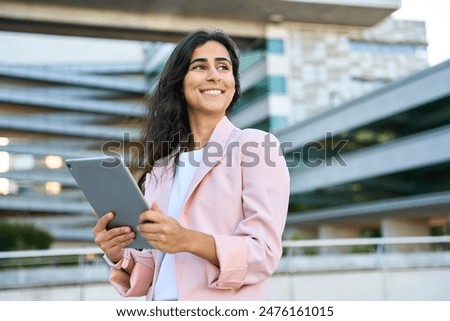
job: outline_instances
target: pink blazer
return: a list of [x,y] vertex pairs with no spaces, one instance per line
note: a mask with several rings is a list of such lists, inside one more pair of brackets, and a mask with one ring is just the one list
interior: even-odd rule
[[[289,195],[289,173],[277,139],[271,134],[259,130],[251,129],[239,130],[225,116],[217,125],[204,151],[203,162],[199,165],[189,189],[179,220],[180,224],[188,228],[208,233],[214,237],[220,268],[190,253],[176,253],[175,258],[176,272],[179,300],[267,300],[267,280],[276,269],[282,252],[281,240],[287,214]],[[122,260],[115,264],[108,262],[111,266],[110,281],[122,296],[146,296],[147,300],[152,300],[153,294],[152,282],[157,278],[162,253],[157,250],[140,250],[126,249]],[[152,175],[147,174],[145,189],[145,197],[149,204],[156,200],[163,212],[167,212],[173,177],[172,165],[174,160],[160,162],[154,167]],[[124,271],[127,267],[132,270],[131,275]]]

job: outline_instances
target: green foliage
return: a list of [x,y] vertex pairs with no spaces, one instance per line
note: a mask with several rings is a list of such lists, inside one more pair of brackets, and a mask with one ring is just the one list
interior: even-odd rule
[[53,241],[52,235],[46,231],[36,227],[31,224],[25,224],[9,223],[4,221],[0,221],[0,251],[26,250],[41,249],[48,249]]
[[[358,232],[358,237],[361,238],[376,238],[381,237],[381,230],[378,228],[361,228]],[[356,246],[351,246],[348,251],[350,253],[372,253],[376,252],[378,246],[374,245],[354,245]]]
[[430,235],[433,236],[442,236],[447,235],[447,227],[445,226],[432,226],[430,229]]
[[[285,256],[289,254],[292,255],[316,255],[319,253],[319,249],[316,247],[306,247],[302,248],[296,248],[288,250],[284,247],[282,255]],[[305,234],[298,230],[296,230],[291,233],[287,239],[292,240],[307,240],[312,238],[310,236]]]
[[[430,229],[430,235],[433,236],[443,236],[448,235],[448,226],[436,225],[438,226],[431,226]],[[441,251],[447,249],[447,251],[450,247],[450,244],[446,243],[438,243],[436,244],[432,244],[432,249],[436,251]]]

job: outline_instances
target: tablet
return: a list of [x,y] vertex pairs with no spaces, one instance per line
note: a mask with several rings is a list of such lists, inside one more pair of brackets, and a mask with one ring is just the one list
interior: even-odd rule
[[135,241],[127,247],[140,249],[153,247],[140,235],[136,228],[139,223],[139,215],[149,208],[137,184],[131,174],[128,168],[124,166],[122,160],[114,157],[106,156],[105,157],[70,159],[65,160],[65,164],[78,184],[81,190],[99,217],[111,211],[115,213],[114,219],[109,223],[107,228],[122,226],[130,226],[136,234]]

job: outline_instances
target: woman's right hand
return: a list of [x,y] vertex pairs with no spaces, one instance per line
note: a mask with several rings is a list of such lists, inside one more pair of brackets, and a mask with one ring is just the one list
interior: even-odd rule
[[135,237],[135,234],[130,227],[126,226],[118,227],[107,230],[107,226],[109,222],[113,219],[114,215],[112,212],[108,212],[108,213],[101,217],[98,221],[93,230],[93,234],[95,238],[95,242],[101,249],[105,254],[111,262],[116,263],[121,259],[123,255],[123,251],[128,245],[132,243]]

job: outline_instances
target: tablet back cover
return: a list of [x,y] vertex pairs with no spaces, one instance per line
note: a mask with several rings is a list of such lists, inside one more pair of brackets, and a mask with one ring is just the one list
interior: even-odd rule
[[97,158],[91,158],[69,159],[65,161],[66,165],[85,196],[97,214],[101,216],[111,211],[115,213],[115,216],[108,226],[110,228],[120,226],[130,226],[136,234],[136,240],[128,247],[135,248],[151,248],[151,245],[146,242],[139,234],[136,228],[139,223],[138,218],[141,213],[149,208],[141,192],[128,169],[123,164],[119,159],[112,157],[99,157]]

